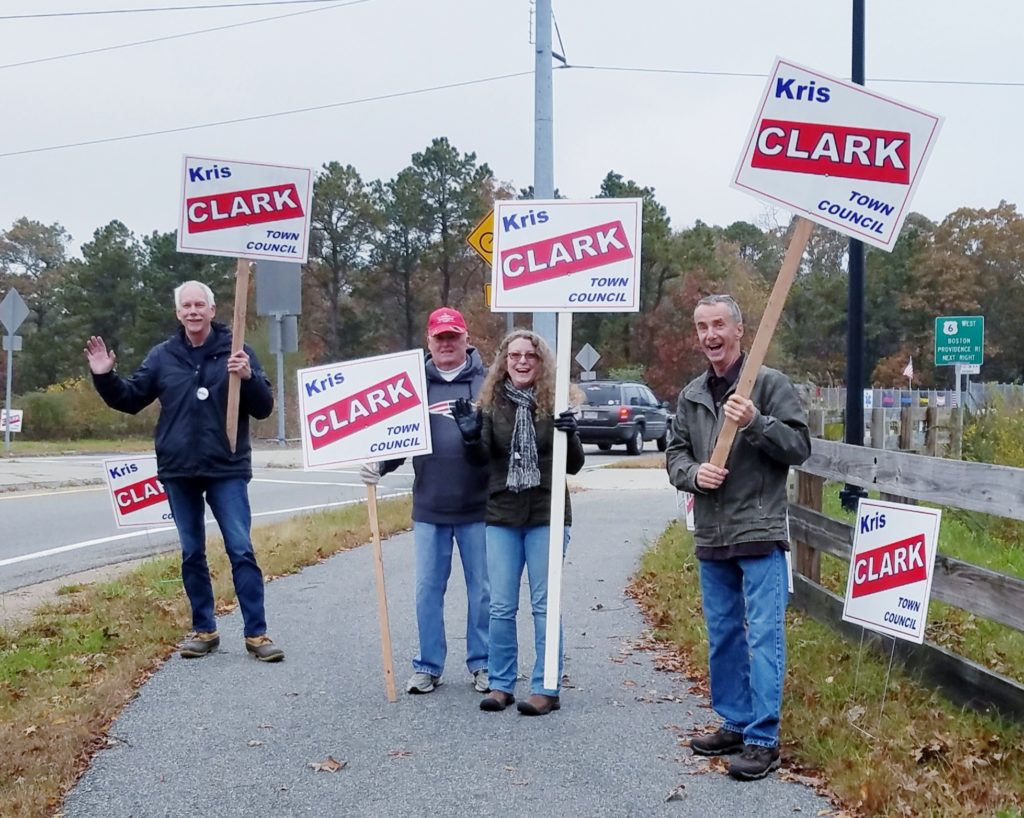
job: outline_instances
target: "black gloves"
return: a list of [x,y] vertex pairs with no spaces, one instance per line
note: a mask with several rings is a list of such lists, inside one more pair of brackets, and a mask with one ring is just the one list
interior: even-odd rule
[[577,432],[577,421],[574,413],[570,410],[566,410],[558,415],[553,421],[554,427],[570,436]]
[[482,415],[472,404],[468,399],[461,398],[454,401],[451,407],[452,415],[466,443],[473,443],[480,440],[482,427]]

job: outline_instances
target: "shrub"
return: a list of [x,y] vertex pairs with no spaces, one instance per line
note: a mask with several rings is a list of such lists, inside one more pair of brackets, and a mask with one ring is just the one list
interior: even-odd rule
[[155,404],[134,416],[110,409],[99,396],[88,379],[78,378],[52,385],[43,390],[27,394],[21,401],[25,408],[23,440],[73,440],[85,438],[105,438],[150,437],[155,424],[157,408]]

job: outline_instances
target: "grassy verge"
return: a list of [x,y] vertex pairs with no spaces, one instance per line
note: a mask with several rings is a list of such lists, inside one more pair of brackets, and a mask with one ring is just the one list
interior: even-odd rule
[[72,454],[80,454],[147,451],[153,448],[152,435],[146,437],[122,439],[89,439],[46,441],[12,441],[10,453],[0,446],[0,457],[6,456],[15,457]]
[[[1024,808],[1024,730],[957,708],[894,669],[886,689],[887,661],[852,644],[810,619],[791,609],[786,618],[789,654],[784,705],[782,743],[788,769],[817,770],[852,813],[861,816],[1019,816]],[[706,668],[707,654],[696,562],[690,534],[674,523],[644,557],[631,589],[654,627],[656,636],[671,642],[681,650],[691,667]]]
[[[0,812],[4,817],[52,815],[94,752],[105,744],[108,726],[139,687],[170,656],[189,624],[188,606],[181,588],[178,558],[169,556],[154,559],[114,581],[99,585],[65,586],[58,601],[37,611],[31,622],[0,633]],[[331,555],[369,542],[370,536],[365,506],[356,505],[262,527],[252,533],[261,568],[269,579],[298,571]],[[219,614],[235,605],[230,568],[219,541],[212,541],[208,550]],[[379,502],[380,533],[382,537],[410,526],[411,500],[404,498]]]

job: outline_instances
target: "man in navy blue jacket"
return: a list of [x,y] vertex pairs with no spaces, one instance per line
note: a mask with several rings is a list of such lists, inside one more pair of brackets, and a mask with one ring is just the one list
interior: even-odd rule
[[[133,415],[158,399],[161,409],[155,432],[158,477],[166,490],[182,548],[182,579],[192,610],[193,631],[179,649],[184,658],[202,657],[219,646],[212,588],[205,551],[205,507],[208,502],[222,533],[243,618],[246,650],[263,662],[278,662],[285,656],[266,634],[263,576],[255,557],[250,537],[251,519],[247,485],[252,476],[248,416],[262,419],[270,415],[274,404],[270,384],[253,351],[247,346],[232,354],[232,334],[226,326],[213,322],[215,307],[213,292],[204,283],[188,281],[174,290],[176,313],[182,327],[174,335],[151,349],[140,367],[128,380],[113,372],[116,356],[97,335],[88,340],[85,351],[97,392],[110,407]],[[232,453],[226,434],[226,414],[229,373],[237,374],[241,380],[236,450]]]
[[[416,560],[416,610],[419,638],[419,653],[412,663],[414,672],[405,689],[412,694],[430,693],[440,684],[447,653],[444,619],[444,596],[451,571],[454,542],[458,544],[467,590],[466,664],[477,692],[488,692],[488,632],[490,597],[486,566],[484,517],[487,503],[488,468],[471,465],[466,459],[463,441],[450,409],[456,399],[476,399],[487,372],[476,349],[468,345],[468,331],[462,314],[456,310],[445,306],[432,312],[428,320],[427,340],[428,350],[425,367],[431,426],[432,454],[414,457],[413,513]],[[404,462],[400,459],[366,464],[360,473],[365,483],[372,484]]]

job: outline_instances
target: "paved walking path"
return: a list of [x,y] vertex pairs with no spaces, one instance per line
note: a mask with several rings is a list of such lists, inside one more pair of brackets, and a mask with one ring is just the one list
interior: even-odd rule
[[[564,573],[564,624],[570,688],[563,691],[561,711],[539,718],[481,711],[463,662],[465,607],[461,569],[455,567],[448,595],[449,659],[442,686],[427,696],[400,695],[393,705],[385,700],[371,548],[359,548],[267,585],[270,632],[288,654],[284,664],[264,666],[245,657],[238,612],[221,618],[222,648],[212,656],[190,662],[174,657],[147,683],[111,729],[111,747],[100,753],[64,805],[67,818],[177,816],[570,816],[814,816],[829,805],[806,788],[772,776],[761,782],[739,783],[714,770],[702,776],[679,735],[711,718],[706,701],[689,693],[686,681],[654,668],[651,654],[631,647],[646,629],[636,606],[622,592],[643,551],[675,515],[674,494],[658,470],[596,470],[580,476],[581,488],[572,495],[575,520]],[[383,543],[396,676],[400,692],[415,652],[412,535],[406,532]],[[532,622],[520,611],[520,670],[528,673],[532,658]],[[348,765],[338,773],[316,772],[309,766],[330,756]],[[682,784],[681,798],[665,801]],[[518,694],[527,695],[527,682],[520,681]]]

